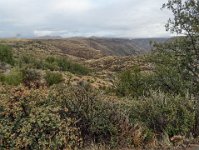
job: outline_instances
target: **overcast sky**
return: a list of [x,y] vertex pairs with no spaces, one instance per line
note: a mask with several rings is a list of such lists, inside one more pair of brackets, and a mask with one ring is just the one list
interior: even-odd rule
[[61,36],[65,37],[84,36],[117,37],[165,37],[171,35],[166,32],[164,26],[170,16],[169,12],[165,10],[164,11],[160,10],[162,4],[166,2],[166,0],[0,0],[0,37],[14,37],[18,35],[22,37],[27,37],[44,36],[48,35],[53,36]]

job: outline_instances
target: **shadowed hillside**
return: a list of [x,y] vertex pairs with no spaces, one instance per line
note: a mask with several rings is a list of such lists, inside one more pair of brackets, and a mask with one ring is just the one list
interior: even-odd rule
[[150,46],[150,41],[163,42],[167,40],[162,38],[158,39],[132,39],[112,38],[70,38],[66,39],[48,39],[42,40],[46,43],[49,43],[55,47],[62,50],[64,53],[78,57],[88,59],[93,59],[100,58],[104,56],[128,56],[135,55],[143,53],[150,51],[151,47]]
[[59,52],[70,55],[71,56],[80,58],[85,59],[96,59],[101,58],[105,56],[132,56],[142,54],[150,51],[151,49],[150,42],[160,42],[160,43],[164,42],[168,40],[167,38],[159,38],[133,39],[111,38],[94,38],[96,37],[88,38],[71,38],[63,39],[59,37],[43,37],[36,39],[22,40],[18,39],[8,40],[1,40],[1,43],[5,43],[20,49],[24,49],[28,50],[39,49],[44,51]]

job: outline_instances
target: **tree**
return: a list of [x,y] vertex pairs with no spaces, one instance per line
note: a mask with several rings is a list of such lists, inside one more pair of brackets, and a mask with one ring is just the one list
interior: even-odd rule
[[182,37],[177,38],[172,44],[167,45],[167,49],[174,52],[182,66],[181,67],[185,70],[183,71],[193,76],[194,82],[195,82],[199,83],[199,1],[197,0],[185,0],[187,1],[179,0],[169,0],[167,4],[163,4],[163,8],[166,8],[172,11],[173,15],[173,19],[169,19],[168,23],[166,25],[166,29],[172,33],[176,33]]
[[[157,46],[156,49],[162,50],[173,53],[177,62],[175,67],[177,67],[179,71],[178,72],[185,80],[189,80],[194,84],[191,86],[196,87],[196,88],[195,92],[190,94],[194,94],[197,98],[199,94],[198,90],[199,84],[199,1],[197,0],[170,0],[165,4],[163,4],[163,8],[170,9],[173,14],[173,19],[169,19],[167,24],[166,25],[166,29],[172,33],[176,33],[180,36],[176,38],[169,43],[165,44],[161,46]],[[195,129],[196,137],[199,133],[199,107],[196,107],[196,118]]]

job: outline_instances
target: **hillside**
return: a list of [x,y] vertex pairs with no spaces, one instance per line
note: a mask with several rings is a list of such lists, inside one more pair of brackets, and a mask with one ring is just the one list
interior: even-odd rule
[[[24,148],[24,143],[35,149],[39,149],[37,140],[41,140],[45,138],[39,146],[46,142],[51,146],[55,145],[55,149],[63,149],[62,147],[72,146],[68,149],[92,149],[92,142],[97,145],[104,144],[109,147],[101,149],[111,149],[111,147],[124,148],[142,148],[172,149],[176,143],[171,139],[179,138],[180,142],[180,147],[187,147],[192,143],[198,143],[197,139],[188,141],[189,137],[184,138],[183,133],[189,134],[196,124],[194,119],[195,115],[193,108],[195,108],[193,101],[183,95],[189,86],[189,82],[185,80],[182,84],[179,74],[175,72],[176,63],[170,55],[151,53],[146,53],[150,51],[149,41],[153,39],[131,39],[89,38],[70,38],[68,39],[12,39],[0,40],[0,97],[1,101],[0,106],[0,123],[0,132],[4,139],[0,139],[0,146],[11,147],[19,146],[18,150]],[[163,42],[167,39],[155,39],[155,41]],[[184,113],[178,113],[180,109]],[[8,145],[7,141],[13,144]],[[37,133],[43,134],[38,136]],[[157,63],[161,60],[161,64]],[[1,125],[5,123],[5,127]],[[61,145],[57,144],[59,141]]]
[[133,39],[111,38],[69,38],[65,39],[58,37],[51,38],[45,37],[46,38],[40,37],[42,38],[34,39],[13,39],[1,40],[0,42],[6,44],[10,45],[20,50],[20,49],[31,50],[39,50],[45,52],[47,51],[58,53],[66,54],[80,59],[96,59],[108,56],[133,56],[149,52],[151,50],[150,41],[160,42],[164,42],[169,39],[165,38],[159,38],[137,39]]
[[78,57],[88,59],[93,59],[100,58],[106,56],[130,56],[144,53],[150,51],[151,47],[150,46],[150,41],[162,42],[168,40],[159,38],[155,39],[131,39],[111,38],[69,38],[67,39],[46,39],[40,40],[44,43],[46,43],[55,47],[61,50],[66,54],[67,54]]
[[[11,46],[14,52],[15,58],[20,59],[24,58],[29,59],[28,61],[34,63],[32,65],[40,68],[48,57],[63,57],[77,63],[82,64],[95,71],[89,76],[80,76],[76,74],[71,74],[70,76],[66,75],[65,79],[70,81],[73,85],[77,84],[83,81],[90,83],[94,87],[98,88],[103,87],[112,86],[112,84],[115,79],[116,74],[126,69],[130,69],[133,65],[139,64],[145,70],[150,70],[150,65],[135,57],[131,57],[131,55],[136,56],[139,52],[135,53],[134,48],[137,51],[142,48],[135,47],[132,41],[125,39],[109,39],[103,38],[105,39],[95,38],[90,39],[84,38],[72,38],[68,39],[12,39],[0,40],[0,44],[5,44]],[[122,49],[127,50],[123,51]]]
[[[40,39],[12,39],[0,40],[0,44],[10,45],[15,53],[15,57],[20,59],[25,56],[35,63],[33,64],[40,67],[42,65],[41,60],[45,61],[49,57],[64,57],[75,62],[82,64],[95,71],[95,73],[90,76],[78,76],[75,74],[71,76],[66,75],[64,79],[72,81],[70,83],[76,84],[83,81],[89,82],[94,87],[104,87],[111,86],[115,79],[117,73],[131,68],[135,65],[139,65],[142,69],[142,70],[149,71],[151,70],[152,66],[138,57],[136,56],[150,51],[149,42],[154,39],[123,39],[99,38],[79,38],[57,39],[48,39],[42,38]],[[155,39],[155,40],[157,41],[162,39]]]

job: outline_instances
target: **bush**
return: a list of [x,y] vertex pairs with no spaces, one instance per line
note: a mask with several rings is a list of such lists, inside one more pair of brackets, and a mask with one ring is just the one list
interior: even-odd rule
[[194,83],[191,77],[183,74],[184,73],[180,71],[180,67],[176,58],[171,52],[163,52],[155,51],[149,55],[145,58],[145,61],[150,63],[154,66],[152,72],[148,73],[142,72],[139,66],[135,66],[130,70],[125,71],[119,75],[119,81],[116,85],[116,94],[120,96],[130,96],[138,98],[140,96],[148,96],[149,94],[149,90],[156,90],[158,89],[166,93],[169,93],[174,95],[178,95],[185,96],[187,92],[192,93],[192,94],[197,92],[199,88],[199,85],[194,84]]
[[64,80],[62,74],[57,72],[46,72],[46,74],[45,79],[48,85],[50,86],[54,84],[57,84],[63,81]]
[[167,66],[163,66],[159,65],[161,66],[156,66],[156,70],[155,72],[153,85],[153,89],[161,89],[159,90],[166,92],[164,93],[168,93],[176,95],[180,94],[181,96],[185,96],[187,92],[188,92],[192,93],[195,89],[194,90],[193,82],[186,77],[188,79],[184,79],[183,77],[178,71],[175,67]]
[[46,61],[46,62],[51,64],[56,62],[56,58],[51,56],[50,56],[48,57],[47,57],[45,61]]
[[34,57],[36,56],[29,54],[23,54],[18,60],[18,64],[20,68],[24,68],[24,67],[28,68],[43,69],[44,69],[45,65],[44,67],[44,61],[37,58]]
[[6,63],[13,65],[14,63],[13,53],[12,52],[11,47],[4,45],[0,45],[0,61]]
[[20,60],[19,60],[21,64],[30,64],[34,62],[34,56],[30,55],[27,55],[23,54],[20,58]]
[[87,75],[89,73],[89,69],[84,66],[81,65],[76,63],[72,63],[74,64],[71,64],[70,71],[71,72],[75,74],[83,75]]
[[20,70],[16,68],[15,68],[11,70],[12,71],[7,74],[1,74],[1,78],[0,76],[1,80],[0,78],[1,82],[2,82],[9,85],[13,85],[16,86],[20,84],[21,82],[22,84],[23,79],[22,74]]
[[71,62],[68,60],[64,58],[57,58],[57,60],[56,60],[59,67],[61,71],[69,71],[70,70]]
[[52,71],[56,71],[60,70],[59,66],[58,65],[57,58],[50,56],[46,58],[44,63],[45,69],[50,69]]
[[119,78],[119,82],[117,83],[116,90],[116,94],[120,96],[126,96],[130,95],[137,98],[140,96],[147,95],[152,85],[152,79],[153,75],[149,74],[143,73],[139,67],[140,66],[135,66],[130,70],[124,71],[124,72],[120,74]]
[[83,75],[87,75],[89,73],[89,69],[84,66],[77,63],[74,63],[69,60],[68,60],[65,58],[60,58],[57,60],[58,66],[59,66],[61,71],[68,71],[75,74]]
[[34,69],[25,68],[22,70],[23,78],[24,82],[39,80],[41,77],[40,73]]
[[158,50],[159,48],[155,50],[154,50],[152,54],[148,56],[149,61],[154,64],[155,68],[154,67],[153,87],[153,89],[162,89],[160,90],[168,93],[177,95],[179,94],[183,96],[185,96],[185,92],[186,94],[188,90],[189,93],[196,93],[194,92],[198,91],[198,85],[195,84],[191,76],[187,74],[183,71],[183,67],[181,64],[181,63],[174,53],[169,51],[164,51]]
[[52,88],[55,88],[57,92],[53,97],[55,99],[59,99],[64,103],[61,105],[68,108],[69,116],[76,118],[78,120],[77,125],[79,127],[83,137],[85,144],[89,144],[89,141],[97,143],[104,143],[114,147],[115,146],[126,146],[132,144],[131,138],[133,130],[130,131],[131,127],[132,127],[128,121],[128,117],[125,113],[125,108],[124,110],[120,109],[120,103],[115,103],[108,98],[107,98],[102,94],[87,87],[86,88],[82,87],[68,87],[68,85],[60,85]]
[[33,69],[26,68],[22,69],[23,82],[25,86],[31,87],[37,84],[39,84],[40,80],[41,80],[41,76],[40,72],[34,69]]
[[193,100],[179,96],[173,96],[159,92],[150,92],[150,96],[131,101],[121,100],[114,97],[110,97],[98,91],[95,91],[88,87],[85,88],[80,86],[71,86],[63,84],[52,86],[48,90],[44,89],[27,89],[23,87],[12,89],[5,89],[2,93],[2,88],[0,88],[0,144],[1,148],[33,149],[66,149],[70,147],[75,148],[80,148],[82,143],[81,137],[85,145],[90,144],[89,142],[104,143],[108,145],[112,148],[117,146],[118,148],[123,147],[139,147],[155,141],[155,133],[160,134],[167,133],[171,136],[179,134],[184,135],[188,135],[194,126],[195,113],[194,102]]
[[141,122],[145,124],[148,128],[153,130],[156,133],[162,133],[166,132],[169,136],[178,135],[189,135],[193,128],[195,119],[194,102],[194,101],[188,98],[179,96],[173,96],[159,92],[152,92],[150,97],[144,97],[139,99],[141,100],[133,101],[132,104],[130,114],[130,118],[132,122]]
[[79,129],[75,127],[75,118],[65,117],[64,113],[67,114],[67,108],[63,108],[59,101],[53,101],[47,96],[49,95],[48,91],[40,89],[36,90],[30,90],[20,87],[0,94],[0,149],[75,149],[81,146],[81,137],[79,131]]

